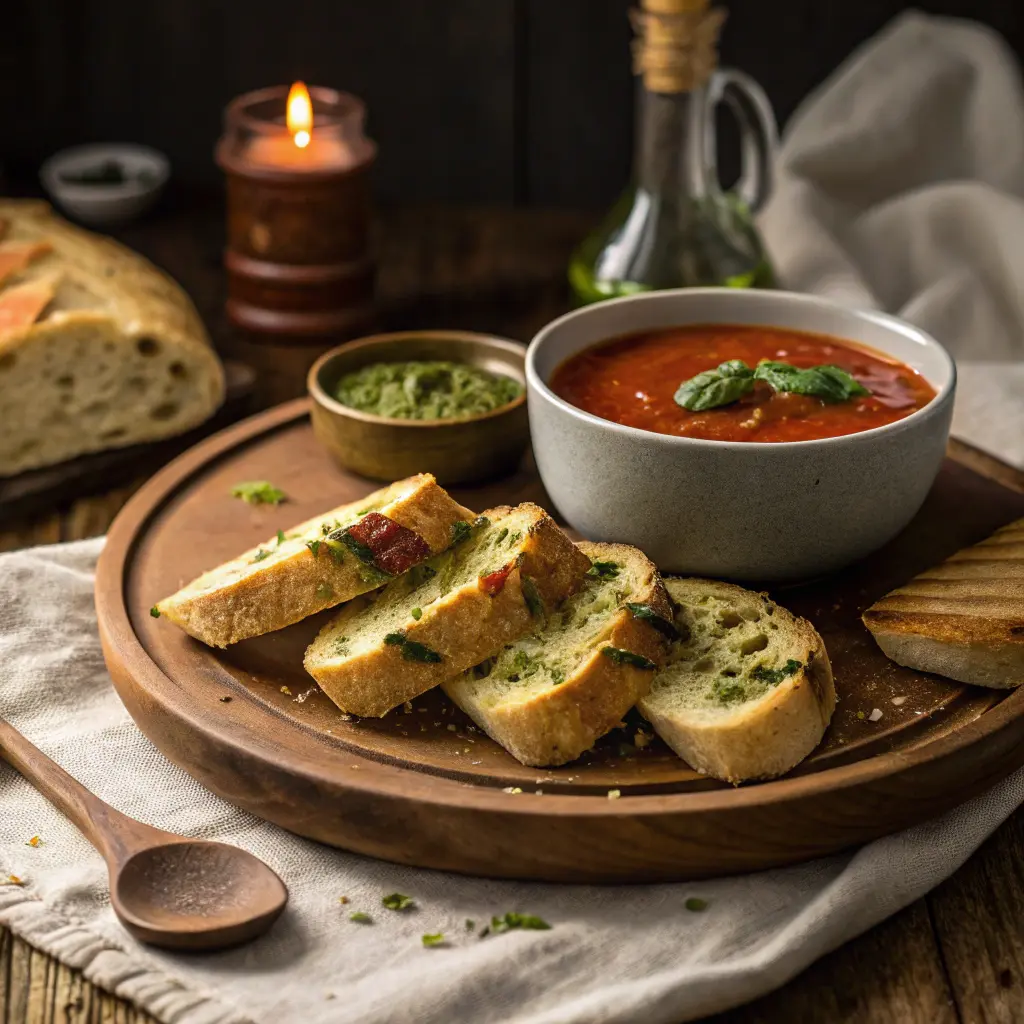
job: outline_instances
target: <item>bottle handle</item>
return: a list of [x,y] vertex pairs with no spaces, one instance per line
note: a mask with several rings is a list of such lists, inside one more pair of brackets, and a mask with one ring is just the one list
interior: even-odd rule
[[718,68],[709,82],[709,129],[714,132],[714,110],[720,103],[725,102],[737,120],[740,132],[741,156],[741,174],[733,189],[745,203],[752,213],[756,213],[764,204],[771,192],[774,174],[774,163],[778,148],[778,128],[771,103],[761,86],[749,75],[732,68]]

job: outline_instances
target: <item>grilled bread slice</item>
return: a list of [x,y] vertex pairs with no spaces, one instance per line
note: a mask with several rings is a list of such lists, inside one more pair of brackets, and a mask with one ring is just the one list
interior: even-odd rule
[[526,633],[581,586],[591,561],[571,543],[542,508],[526,503],[513,508],[501,507],[486,511],[452,550],[431,559],[371,597],[350,603],[326,626],[306,652],[305,667],[331,699],[344,711],[374,718],[498,653],[504,645]]
[[637,706],[667,744],[695,770],[732,783],[783,774],[807,756],[819,743],[831,718],[836,700],[830,663],[822,639],[808,621],[795,617],[765,596],[730,584],[700,579],[668,579],[664,582],[675,607],[675,624],[681,638],[673,643],[666,667],[654,676],[650,692]]
[[524,764],[538,766],[557,765],[572,761],[618,724],[630,708],[649,690],[655,669],[663,664],[667,650],[666,634],[673,633],[671,606],[655,565],[638,549],[624,545],[582,542],[578,546],[592,563],[583,588],[569,599],[535,631],[507,646],[494,658],[443,684],[444,692],[490,736]]
[[1024,683],[1024,518],[1007,525],[982,542],[957,553],[939,565],[924,572],[869,607],[862,619],[885,654],[902,666],[933,673],[963,682],[1001,689],[1016,687]]
[[430,474],[422,474],[392,484],[354,503],[343,505],[288,530],[207,573],[156,605],[155,611],[208,645],[221,647],[284,627],[308,616],[379,587],[416,564],[450,546],[460,526],[465,530],[475,514],[456,503]]

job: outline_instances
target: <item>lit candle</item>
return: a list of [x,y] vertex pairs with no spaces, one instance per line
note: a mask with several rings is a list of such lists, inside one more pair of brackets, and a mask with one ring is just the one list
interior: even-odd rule
[[300,81],[292,85],[287,98],[284,122],[279,125],[266,125],[260,135],[253,137],[241,155],[244,160],[258,166],[290,171],[317,170],[345,170],[359,161],[346,141],[333,133],[318,132],[314,127],[313,110],[309,92],[304,83]]
[[377,147],[363,132],[365,109],[358,97],[321,87],[308,88],[299,81],[291,87],[271,87],[235,97],[225,109],[223,134],[216,146],[216,160],[226,174],[228,317],[250,339],[294,342],[304,346],[332,344],[365,331],[372,320],[375,264],[372,242],[372,212],[370,174]]

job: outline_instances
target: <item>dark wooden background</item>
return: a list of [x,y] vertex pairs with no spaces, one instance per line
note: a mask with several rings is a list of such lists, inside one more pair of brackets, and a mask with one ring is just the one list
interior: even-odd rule
[[[371,132],[382,148],[375,179],[382,200],[507,203],[595,208],[611,201],[628,173],[632,132],[632,87],[629,66],[628,0],[3,0],[0,30],[0,156],[12,179],[31,178],[40,160],[62,146],[84,141],[125,140],[147,142],[169,153],[180,182],[214,184],[218,174],[210,158],[225,101],[244,90],[298,79],[351,90],[367,99]],[[855,47],[906,6],[898,0],[720,0],[731,10],[722,45],[723,62],[743,68],[761,80],[784,121],[803,97]],[[1023,0],[924,0],[921,10],[978,18],[1002,32],[1019,54],[1024,53]]]

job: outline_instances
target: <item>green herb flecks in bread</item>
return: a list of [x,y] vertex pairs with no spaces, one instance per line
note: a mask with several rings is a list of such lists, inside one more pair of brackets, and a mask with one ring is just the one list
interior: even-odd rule
[[532,629],[581,586],[590,563],[541,508],[528,503],[512,508],[504,507],[488,510],[469,528],[455,527],[452,548],[396,579],[375,595],[349,603],[321,632],[306,653],[305,666],[326,693],[344,712],[376,717],[498,653],[503,646]]
[[714,580],[669,578],[664,583],[675,606],[674,623],[680,637],[672,643],[667,665],[655,675],[650,691],[637,705],[666,743],[696,770],[733,783],[783,774],[809,754],[820,742],[835,707],[835,695],[830,664],[822,639],[808,621],[797,618],[764,595]]
[[591,562],[583,588],[527,635],[504,647],[497,657],[443,684],[444,691],[486,732],[525,765],[558,765],[575,759],[620,722],[631,706],[648,691],[658,665],[663,663],[667,650],[666,632],[674,633],[671,607],[655,566],[639,550],[628,546],[582,542],[578,546]]
[[474,515],[456,503],[428,473],[399,481],[353,503],[343,505],[285,531],[279,529],[273,538],[208,572],[156,605],[156,610],[196,638],[212,646],[224,646],[283,627],[380,586],[411,566],[451,545],[454,528]]

